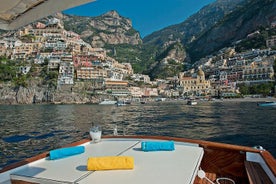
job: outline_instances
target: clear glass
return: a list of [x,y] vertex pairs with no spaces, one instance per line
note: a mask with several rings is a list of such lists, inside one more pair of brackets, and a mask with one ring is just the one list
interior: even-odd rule
[[93,143],[97,143],[101,141],[102,129],[100,125],[93,125],[90,130],[90,132],[89,132]]
[[234,180],[233,180],[229,178],[217,178],[216,181],[217,184],[235,184]]
[[118,129],[117,125],[114,125],[113,131],[113,135],[116,136],[118,136]]

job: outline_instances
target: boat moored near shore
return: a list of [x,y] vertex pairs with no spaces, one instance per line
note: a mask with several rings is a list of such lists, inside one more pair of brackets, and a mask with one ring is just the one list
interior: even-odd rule
[[114,100],[113,100],[105,99],[98,104],[100,105],[114,105],[118,102]]
[[187,105],[197,105],[197,101],[195,100],[188,100],[187,103]]
[[274,106],[276,107],[276,102],[272,101],[268,101],[264,102],[260,102],[256,105],[263,107]]

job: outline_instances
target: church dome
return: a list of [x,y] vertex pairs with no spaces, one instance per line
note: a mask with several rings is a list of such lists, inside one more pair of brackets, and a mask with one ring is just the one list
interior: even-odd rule
[[202,69],[201,70],[201,67],[197,73],[198,76],[204,76],[205,75]]

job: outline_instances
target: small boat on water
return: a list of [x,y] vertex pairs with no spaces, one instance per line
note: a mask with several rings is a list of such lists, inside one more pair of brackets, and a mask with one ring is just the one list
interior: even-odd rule
[[118,100],[116,104],[118,105],[116,106],[121,106],[130,105],[131,103],[131,101],[129,100]]
[[195,100],[188,100],[187,103],[187,105],[197,105],[197,101]]
[[272,101],[268,101],[264,102],[261,102],[256,105],[263,107],[272,106],[276,106],[276,102]]
[[101,105],[113,105],[117,103],[118,102],[114,100],[104,99],[103,101],[98,104]]
[[117,101],[116,105],[117,103],[117,106],[124,106],[128,104],[124,101]]
[[[244,184],[263,183],[268,184],[276,183],[276,161],[272,155],[266,150],[242,146],[198,140],[171,137],[149,136],[104,136],[99,143],[94,143],[89,139],[80,141],[69,145],[70,149],[81,145],[85,151],[82,153],[55,160],[51,160],[48,152],[1,169],[0,172],[0,184],[19,183],[78,183],[82,184],[87,183],[110,183],[117,184],[121,183],[138,184],[142,183],[147,184],[154,184],[152,183],[165,184],[169,183],[178,184],[189,184],[218,183],[240,183]],[[89,161],[93,158],[102,158],[107,156],[118,158],[117,156],[130,157],[133,159],[131,167],[125,168],[118,167],[116,171],[110,168],[104,171],[98,170],[90,170]],[[144,151],[145,142],[156,143],[160,144],[164,143],[167,145],[173,143],[173,147],[164,151],[164,146],[160,146],[156,149],[152,151]]]

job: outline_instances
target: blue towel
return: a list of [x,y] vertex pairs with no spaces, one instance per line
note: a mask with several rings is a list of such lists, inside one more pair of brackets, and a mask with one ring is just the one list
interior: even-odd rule
[[166,141],[162,142],[150,141],[145,141],[141,142],[141,147],[142,151],[147,151],[145,152],[150,151],[171,151],[175,149],[174,146],[174,141]]
[[70,147],[62,148],[50,151],[50,158],[51,160],[63,158],[74,155],[84,153],[85,149],[84,146],[77,146],[75,147]]

